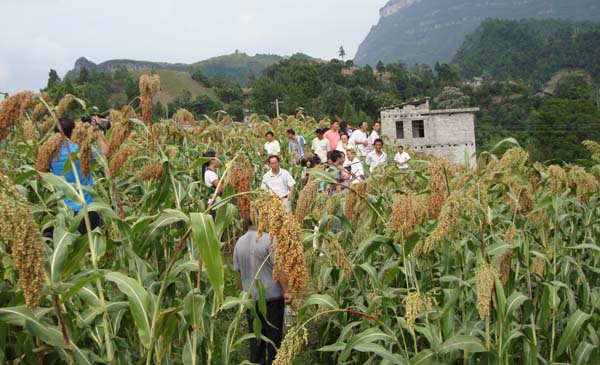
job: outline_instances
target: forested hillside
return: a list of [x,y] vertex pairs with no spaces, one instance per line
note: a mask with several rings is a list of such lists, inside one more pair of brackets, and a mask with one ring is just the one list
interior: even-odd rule
[[477,0],[390,0],[386,6],[380,10],[381,17],[377,25],[373,26],[359,48],[354,58],[354,62],[361,65],[368,64],[374,66],[380,60],[385,63],[404,61],[408,66],[423,63],[432,65],[436,62],[450,61],[463,42],[466,36],[476,29],[482,21],[488,18],[511,19],[524,19],[528,18],[545,19],[568,19],[580,21],[600,21],[600,2],[596,0],[524,0],[520,1],[504,0],[491,1]]
[[594,80],[600,81],[600,23],[581,23],[553,20],[527,20],[519,21],[497,20],[487,20],[469,37],[455,56],[454,61],[462,70],[463,77],[484,76],[498,80],[519,79],[527,80],[537,86],[547,82],[557,72],[563,69],[582,69],[591,75]]

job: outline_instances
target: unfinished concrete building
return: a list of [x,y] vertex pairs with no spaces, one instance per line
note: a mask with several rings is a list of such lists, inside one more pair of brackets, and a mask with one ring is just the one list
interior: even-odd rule
[[398,145],[402,145],[415,151],[439,155],[457,163],[475,165],[476,158],[475,121],[475,114],[480,108],[443,109],[439,110],[431,110],[429,106],[429,98],[380,109],[380,113],[382,134]]

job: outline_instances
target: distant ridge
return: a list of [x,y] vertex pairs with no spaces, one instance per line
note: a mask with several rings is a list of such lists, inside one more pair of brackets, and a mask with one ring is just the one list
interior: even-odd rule
[[224,79],[238,83],[242,86],[246,86],[249,77],[254,76],[259,76],[265,68],[284,59],[284,57],[276,55],[258,54],[252,56],[239,52],[233,54],[220,56],[197,62],[190,64],[144,61],[125,59],[117,59],[105,61],[97,64],[83,57],[76,60],[74,68],[66,73],[69,78],[76,79],[82,69],[99,72],[114,72],[119,66],[123,66],[130,72],[134,71],[151,69],[158,70],[165,70],[191,73],[196,70],[200,70],[206,75],[210,77],[214,77],[218,75]]
[[390,0],[380,11],[380,20],[371,30],[359,47],[353,61],[359,65],[369,64],[375,66],[381,59],[385,64],[404,60],[409,66],[422,63],[431,65],[438,61],[450,61],[465,39],[467,35],[477,28],[482,21],[488,18],[510,19],[514,20],[530,18],[541,19],[567,19],[581,21],[600,21],[600,1],[595,0],[429,0]]

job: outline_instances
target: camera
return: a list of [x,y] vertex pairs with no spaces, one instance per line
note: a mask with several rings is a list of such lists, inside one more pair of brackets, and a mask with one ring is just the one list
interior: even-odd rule
[[98,126],[98,128],[104,132],[111,128],[111,124],[110,122],[104,115],[100,114],[86,114],[88,115],[84,115],[80,118],[82,122],[87,123],[89,123],[94,126]]

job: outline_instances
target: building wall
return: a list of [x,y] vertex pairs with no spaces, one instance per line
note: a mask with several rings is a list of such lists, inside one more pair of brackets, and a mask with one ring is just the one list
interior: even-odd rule
[[[382,134],[386,136],[397,145],[403,145],[416,151],[439,155],[457,163],[465,163],[465,153],[472,167],[475,163],[476,146],[474,125],[476,108],[469,109],[435,110],[421,110],[417,109],[408,111],[397,109],[384,110],[381,112]],[[422,120],[424,125],[424,138],[413,138],[412,122],[416,120]],[[396,139],[396,121],[403,121],[404,139]]]

